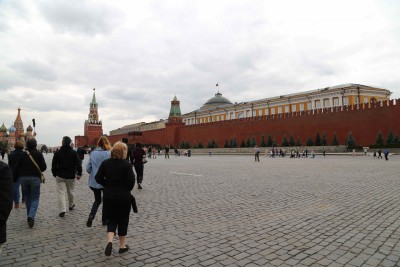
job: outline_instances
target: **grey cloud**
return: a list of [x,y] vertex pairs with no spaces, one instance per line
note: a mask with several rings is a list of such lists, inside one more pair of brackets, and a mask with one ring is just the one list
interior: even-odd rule
[[22,61],[10,64],[9,67],[20,73],[33,79],[39,79],[43,80],[52,81],[56,80],[57,76],[55,72],[50,65],[33,60],[24,60],[26,61]]
[[43,13],[44,17],[49,23],[55,32],[68,33],[74,33],[91,35],[108,33],[117,25],[122,16],[122,15],[105,3],[86,1],[42,1],[38,6],[39,10]]

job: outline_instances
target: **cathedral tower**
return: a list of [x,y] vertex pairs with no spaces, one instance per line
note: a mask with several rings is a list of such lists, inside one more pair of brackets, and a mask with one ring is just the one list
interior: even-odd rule
[[15,131],[15,136],[16,140],[20,140],[24,141],[24,130],[23,123],[21,118],[21,114],[20,113],[21,109],[19,106],[18,111],[18,113],[14,123]]

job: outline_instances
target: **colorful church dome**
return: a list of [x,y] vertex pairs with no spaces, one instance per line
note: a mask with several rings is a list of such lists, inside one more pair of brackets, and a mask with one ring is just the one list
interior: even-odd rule
[[0,132],[7,132],[7,128],[5,127],[4,122],[0,128]]
[[12,124],[8,130],[10,133],[13,132],[17,131],[16,130],[16,129]]
[[32,129],[31,125],[29,125],[26,130],[28,132],[29,132],[33,131],[33,127]]

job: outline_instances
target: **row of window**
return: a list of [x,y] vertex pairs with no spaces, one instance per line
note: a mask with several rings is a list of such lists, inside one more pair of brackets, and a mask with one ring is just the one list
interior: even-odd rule
[[[249,108],[248,110],[239,112],[236,117],[233,111],[223,115],[212,115],[204,117],[196,118],[196,123],[194,118],[183,119],[183,122],[190,125],[190,124],[205,123],[215,121],[245,118],[247,117],[267,115],[272,115],[292,112],[303,111],[305,110],[305,103],[301,103],[299,104],[294,104],[282,106],[268,108],[264,108],[253,110],[253,114],[251,114],[251,110]],[[322,108],[337,107],[341,106],[339,97],[334,97],[331,99],[327,98],[307,102],[307,110]],[[345,106],[349,105],[349,97],[343,97],[343,105]],[[363,97],[363,101],[366,105],[369,101],[369,97]],[[354,97],[354,104],[359,104],[359,97]],[[376,101],[373,97],[371,100]],[[297,107],[299,108],[297,111]]]

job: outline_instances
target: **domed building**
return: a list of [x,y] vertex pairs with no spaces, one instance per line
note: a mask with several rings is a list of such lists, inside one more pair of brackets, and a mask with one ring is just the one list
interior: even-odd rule
[[14,150],[13,149],[14,145],[17,140],[24,142],[28,139],[36,136],[36,134],[33,130],[32,126],[28,126],[25,133],[22,120],[21,117],[21,108],[18,108],[18,113],[13,125],[11,125],[7,130],[7,128],[3,122],[2,126],[0,126],[0,141],[2,144],[7,146],[8,151]]
[[226,98],[222,96],[222,94],[218,91],[215,95],[215,96],[209,99],[200,109],[206,109],[213,108],[217,107],[226,106],[232,105],[232,102]]

